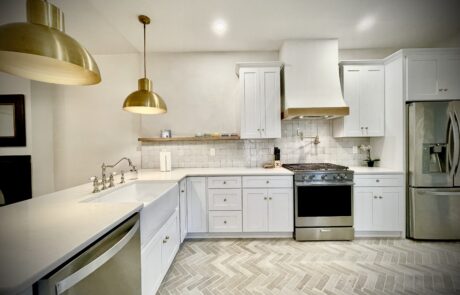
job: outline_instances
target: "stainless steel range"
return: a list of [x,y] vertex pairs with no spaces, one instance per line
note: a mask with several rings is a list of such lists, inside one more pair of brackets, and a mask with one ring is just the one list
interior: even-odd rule
[[284,164],[283,167],[294,172],[295,206],[295,230],[294,234],[296,240],[300,241],[315,240],[350,240],[354,239],[353,218],[353,172],[346,167],[327,163],[307,163],[303,164]]

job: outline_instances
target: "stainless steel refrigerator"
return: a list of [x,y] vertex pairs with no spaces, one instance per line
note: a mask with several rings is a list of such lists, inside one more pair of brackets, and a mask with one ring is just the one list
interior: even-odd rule
[[424,239],[443,240],[460,239],[460,109],[460,101],[439,101],[437,102],[415,102],[408,104],[408,216],[408,237],[416,239]]

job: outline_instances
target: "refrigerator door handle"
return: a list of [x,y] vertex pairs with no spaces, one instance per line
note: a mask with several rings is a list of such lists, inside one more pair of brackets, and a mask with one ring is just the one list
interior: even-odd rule
[[[451,111],[449,114],[449,119],[450,123],[448,135],[448,161],[450,165],[449,169],[449,175],[454,176],[456,171],[458,167],[459,157],[459,149],[460,151],[459,143],[460,135],[459,126],[454,114]],[[451,155],[452,151],[453,146],[453,155]]]
[[453,121],[454,141],[454,147],[453,168],[453,172],[454,176],[457,172],[458,173],[460,158],[460,129],[459,125],[460,126],[457,114],[454,111],[453,116]]

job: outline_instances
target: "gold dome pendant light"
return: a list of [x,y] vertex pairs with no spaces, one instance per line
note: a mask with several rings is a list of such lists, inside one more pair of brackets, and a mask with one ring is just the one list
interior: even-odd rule
[[146,77],[146,25],[150,23],[150,18],[144,15],[140,15],[138,18],[143,25],[144,33],[144,78],[138,79],[138,88],[140,89],[128,95],[123,104],[123,109],[130,112],[142,114],[161,114],[167,112],[167,108],[165,103],[161,96],[152,91],[152,81]]
[[80,45],[77,41],[64,33],[64,16],[59,8],[43,0],[27,0],[27,23],[12,23],[0,26],[0,70],[21,77],[44,82],[69,85],[87,85],[100,83],[101,77],[97,64],[87,50]]

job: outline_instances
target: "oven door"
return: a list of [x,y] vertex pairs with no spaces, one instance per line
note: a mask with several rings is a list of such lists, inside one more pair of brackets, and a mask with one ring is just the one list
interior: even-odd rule
[[353,182],[346,183],[328,184],[323,183],[318,184],[296,182],[295,187],[295,227],[316,227],[353,226]]

